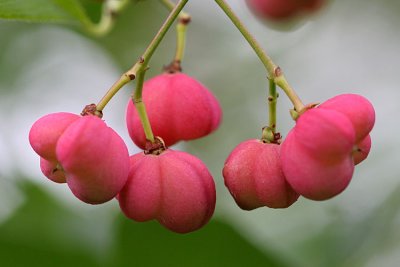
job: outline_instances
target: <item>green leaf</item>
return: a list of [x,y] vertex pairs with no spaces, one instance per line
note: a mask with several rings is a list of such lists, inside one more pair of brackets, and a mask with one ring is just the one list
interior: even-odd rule
[[76,0],[0,0],[0,19],[21,21],[30,22],[52,23],[75,24],[81,24],[85,25],[90,22],[80,2]]

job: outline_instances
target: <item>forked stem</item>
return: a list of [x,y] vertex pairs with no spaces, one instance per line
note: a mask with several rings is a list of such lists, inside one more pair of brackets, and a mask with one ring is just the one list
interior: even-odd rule
[[160,43],[171,26],[178,16],[181,11],[188,1],[189,0],[180,0],[170,13],[169,15],[143,54],[137,62],[117,80],[99,102],[97,105],[97,110],[102,111],[115,94],[125,85],[136,78],[138,74],[146,69],[151,58]]
[[247,41],[253,49],[265,67],[267,71],[269,79],[271,80],[283,90],[293,104],[295,109],[298,111],[302,110],[304,106],[300,99],[292,88],[287,81],[282,71],[272,60],[262,48],[255,38],[251,34],[237,16],[226,2],[225,0],[215,0],[215,1],[230,19]]

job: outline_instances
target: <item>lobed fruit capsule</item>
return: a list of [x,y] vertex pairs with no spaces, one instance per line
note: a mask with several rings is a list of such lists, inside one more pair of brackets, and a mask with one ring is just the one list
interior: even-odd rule
[[98,117],[90,115],[82,117],[74,114],[61,112],[47,115],[41,118],[33,124],[29,134],[29,139],[33,148],[40,156],[40,166],[43,174],[51,180],[58,183],[67,183],[71,190],[80,200],[92,204],[97,204],[105,202],[115,197],[124,185],[127,179],[129,171],[129,156],[126,146],[121,138]]
[[269,144],[255,139],[240,143],[230,154],[225,163],[223,170],[223,175],[226,186],[240,208],[247,210],[251,210],[259,207],[266,206],[272,208],[286,208],[293,204],[298,199],[299,194],[294,191],[287,182],[283,173],[280,160],[280,146],[276,144]]
[[[199,138],[205,136],[215,130],[219,125],[221,121],[222,112],[217,100],[211,92],[199,82],[185,74],[181,73],[166,73],[157,76],[145,82],[143,88],[143,98],[154,135],[161,137],[165,141],[166,146],[170,146],[182,140],[190,140]],[[146,140],[142,125],[140,119],[132,101],[128,101],[126,120],[127,126],[130,136],[136,145],[143,149],[145,148]]]
[[328,100],[317,107],[306,111],[301,115],[283,143],[281,153],[282,167],[287,180],[295,191],[308,198],[315,200],[322,200],[330,198],[342,192],[350,182],[354,169],[354,165],[359,164],[368,156],[371,146],[371,139],[369,134],[373,127],[375,120],[375,113],[372,104],[364,97],[354,94],[342,94]]
[[167,149],[159,155],[146,154],[141,153],[131,156],[131,166],[128,181],[118,196],[118,200],[122,211],[129,218],[141,222],[154,219],[164,226],[172,231],[179,233],[187,233],[198,229],[208,222],[214,212],[216,199],[215,185],[211,175],[204,164],[197,158],[187,153]]
[[66,129],[57,142],[56,152],[57,158],[65,174],[67,183],[74,195],[82,201],[92,204],[96,204],[103,203],[110,200],[115,197],[126,183],[129,171],[129,156],[127,148],[124,142],[118,134],[110,128],[99,118],[95,116],[89,115],[81,118],[73,123]]
[[29,140],[32,147],[37,154],[41,157],[47,160],[52,161],[56,161],[55,147],[59,138],[70,124],[80,118],[80,116],[72,113],[63,112],[59,112],[46,115],[37,120],[32,126],[29,133]]
[[296,16],[302,13],[308,13],[317,11],[323,4],[325,0],[246,0],[247,4],[252,11],[260,18],[265,19],[280,21],[288,19]]

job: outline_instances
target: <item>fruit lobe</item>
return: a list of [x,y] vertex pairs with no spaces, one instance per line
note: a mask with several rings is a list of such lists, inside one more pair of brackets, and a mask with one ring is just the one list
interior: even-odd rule
[[375,112],[373,107],[371,103],[364,97],[360,95],[354,94],[342,94],[329,99],[320,105],[318,108],[325,109],[334,110],[343,114],[350,120],[354,128],[356,136],[355,137],[356,142],[363,140],[369,133],[372,129],[374,125],[375,121]]
[[48,178],[53,181],[57,183],[66,183],[66,179],[65,174],[64,172],[56,161],[49,161],[41,157],[40,158],[40,167],[43,174]]
[[314,200],[326,200],[342,192],[347,187],[351,180],[354,169],[354,164],[351,152],[339,161],[327,161],[314,156],[307,147],[302,146],[294,134],[295,128],[291,130],[281,146],[281,159],[283,171],[288,182],[296,192],[305,197]]
[[259,207],[266,206],[273,208],[286,208],[293,204],[298,199],[299,195],[295,192],[286,181],[281,167],[280,158],[280,146],[276,144],[268,144],[256,139],[248,140],[239,144],[231,153],[226,161],[223,169],[223,173],[225,184],[234,198],[239,207],[246,210],[251,210]]
[[56,161],[56,157],[55,150],[56,144],[59,138],[70,124],[81,117],[77,115],[72,113],[62,112],[57,113],[52,113],[44,116],[37,120],[32,126],[29,133],[29,140],[32,147],[37,154],[44,159],[52,161]]
[[74,195],[81,200],[87,203],[94,204],[103,203],[115,197],[125,184],[129,173],[129,157],[127,148],[121,137],[96,116],[89,115],[80,118],[74,122],[66,129],[57,142],[56,152],[57,158],[65,174],[67,183]]
[[333,110],[314,108],[307,111],[299,117],[292,131],[295,139],[310,155],[324,161],[330,162],[333,161],[335,162],[340,161],[348,156],[351,152],[355,143],[355,133],[351,123],[347,117],[341,113]]
[[[214,131],[219,125],[221,121],[222,112],[218,102],[214,95],[203,85],[194,79],[183,73],[177,73],[169,74],[165,73],[157,76],[145,82],[143,88],[143,101],[146,105],[146,109],[152,128],[154,134],[161,137],[164,141],[166,146],[170,146],[181,140],[190,140],[202,137]],[[126,121],[130,136],[136,145],[143,149],[145,148],[146,139],[144,133],[138,114],[132,102],[128,101]]]
[[140,222],[154,219],[164,226],[172,231],[179,233],[187,233],[198,229],[208,222],[214,211],[215,207],[216,195],[214,182],[209,172],[204,164],[198,158],[186,153],[168,149],[159,155],[154,155],[141,153],[131,156],[131,167],[128,181],[118,196],[119,203],[122,211],[127,217]]
[[368,156],[371,148],[371,139],[370,135],[367,135],[365,138],[356,145],[354,150],[353,151],[354,164],[356,165],[360,163],[365,160]]

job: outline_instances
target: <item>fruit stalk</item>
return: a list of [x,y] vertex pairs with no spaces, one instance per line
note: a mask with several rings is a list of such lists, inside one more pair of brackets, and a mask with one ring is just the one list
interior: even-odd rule
[[151,42],[148,46],[143,54],[135,64],[118,79],[112,86],[99,102],[97,105],[97,110],[101,112],[114,95],[125,85],[131,81],[135,79],[138,74],[146,69],[149,62],[151,58],[158,46],[161,42],[173,23],[176,19],[181,11],[188,1],[189,0],[180,0],[176,5],[167,18]]
[[277,96],[276,86],[275,82],[271,79],[269,79],[269,94],[268,98],[269,114],[269,126],[274,133],[275,133],[276,129],[276,118],[277,114],[276,113],[277,100],[278,94]]
[[142,99],[142,94],[144,79],[145,74],[146,70],[143,71],[138,74],[138,79],[136,85],[135,91],[132,97],[132,100],[136,108],[143,127],[146,139],[150,141],[152,143],[156,142],[155,141],[154,135],[152,131],[151,126],[146,110],[145,105]]
[[303,109],[304,105],[293,89],[289,84],[279,66],[276,65],[268,55],[262,48],[258,42],[251,34],[237,16],[225,0],[215,0],[215,1],[229,18],[241,33],[255,52],[265,67],[268,73],[269,79],[273,80],[285,93],[293,104],[295,109],[300,112]]
[[[177,37],[177,43],[176,50],[173,62],[174,63],[180,66],[181,61],[182,62],[184,55],[186,44],[186,37],[187,27],[191,20],[191,16],[187,13],[183,11],[181,11],[178,17],[178,22],[176,27]],[[172,1],[168,0],[160,0],[163,5],[170,10],[174,9],[174,4]]]
[[179,21],[176,27],[177,31],[177,44],[176,51],[174,59],[174,61],[179,62],[183,60],[186,44],[186,38],[187,26],[190,22],[190,16],[180,16]]

